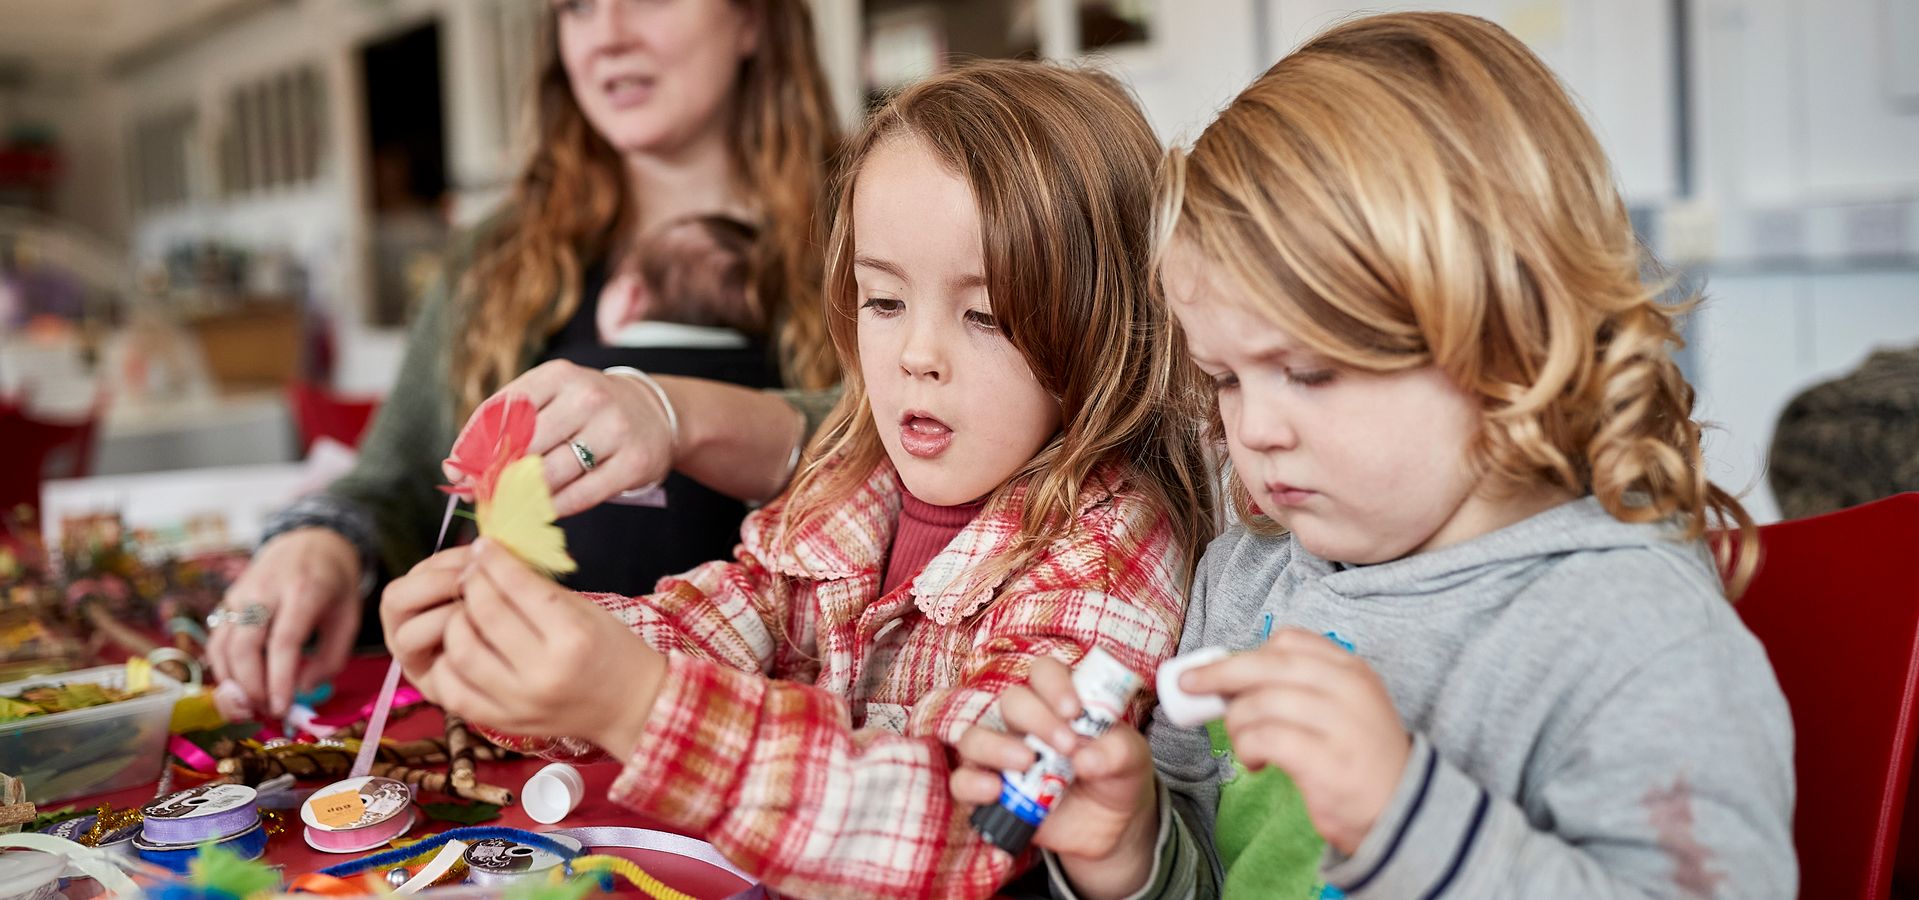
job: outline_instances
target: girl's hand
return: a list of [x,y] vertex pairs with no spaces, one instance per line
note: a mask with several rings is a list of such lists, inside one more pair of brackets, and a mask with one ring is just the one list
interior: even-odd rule
[[414,682],[426,696],[472,721],[502,730],[526,735],[574,737],[591,741],[615,756],[627,756],[639,740],[666,670],[666,659],[604,609],[533,571],[502,547],[483,539],[472,546],[471,558],[457,578],[463,598],[446,620],[441,653]]
[[1287,772],[1298,786],[1314,825],[1328,843],[1343,854],[1353,854],[1385,808],[1396,788],[1410,754],[1411,742],[1381,678],[1362,660],[1319,635],[1291,628],[1277,633],[1259,649],[1185,672],[1179,685],[1188,692],[1222,694],[1227,701],[1226,728],[1239,761],[1252,771],[1271,764]]
[[[624,492],[661,482],[674,464],[674,439],[663,407],[654,392],[633,378],[611,375],[562,360],[543,363],[507,383],[498,393],[514,392],[528,397],[537,409],[534,434],[527,452],[543,457],[543,469],[559,517],[564,518],[595,506]],[[570,445],[576,441],[587,447],[596,459],[592,471],[586,471]],[[449,469],[446,474],[450,481],[458,474]]]
[[419,563],[404,576],[389,583],[382,596],[380,614],[387,647],[406,675],[416,684],[438,659],[442,651],[442,637],[452,616],[457,612],[460,593],[459,577],[471,560],[472,547],[456,547],[436,554]]
[[1119,722],[1100,738],[1091,742],[1072,731],[1066,724],[1082,710],[1067,667],[1055,659],[1044,657],[1034,659],[1028,685],[1011,687],[1002,693],[998,703],[1007,732],[974,725],[962,736],[957,748],[963,765],[951,775],[948,788],[957,802],[968,807],[997,803],[1002,769],[1024,771],[1037,757],[1022,739],[1030,733],[1070,756],[1076,778],[1034,836],[1034,844],[1057,854],[1077,893],[1086,897],[1120,897],[1137,891],[1150,875],[1158,822],[1157,793],[1149,748],[1137,729]]

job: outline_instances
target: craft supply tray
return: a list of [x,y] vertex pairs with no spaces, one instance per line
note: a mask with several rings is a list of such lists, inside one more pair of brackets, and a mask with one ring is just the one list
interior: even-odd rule
[[[0,771],[22,779],[31,802],[44,806],[72,798],[116,791],[155,781],[161,771],[172,712],[183,691],[181,684],[155,672],[152,677],[156,691],[137,698],[0,724]],[[35,686],[92,683],[121,689],[125,683],[125,666],[107,666],[41,676],[0,684],[0,696],[11,696]]]

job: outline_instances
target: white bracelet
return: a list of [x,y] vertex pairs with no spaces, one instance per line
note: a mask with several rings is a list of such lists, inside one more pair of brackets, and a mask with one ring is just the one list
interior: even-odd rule
[[602,370],[605,374],[632,377],[648,387],[656,397],[662,408],[669,427],[671,448],[677,451],[680,433],[677,413],[666,392],[656,380],[645,372],[629,366],[613,366]]

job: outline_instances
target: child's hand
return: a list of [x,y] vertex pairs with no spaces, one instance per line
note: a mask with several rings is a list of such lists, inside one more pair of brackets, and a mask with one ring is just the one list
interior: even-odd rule
[[1311,632],[1288,629],[1276,634],[1260,648],[1184,673],[1179,686],[1192,693],[1219,693],[1227,699],[1225,724],[1239,761],[1252,771],[1271,764],[1287,772],[1298,786],[1315,827],[1331,846],[1344,854],[1352,855],[1388,804],[1410,755],[1411,741],[1379,676],[1360,658]]
[[1010,687],[999,696],[999,707],[1008,732],[974,725],[957,744],[963,765],[950,777],[950,791],[958,803],[969,808],[998,802],[1001,769],[1026,770],[1037,756],[1022,740],[1026,734],[1036,734],[1056,749],[1069,753],[1076,778],[1036,832],[1033,844],[1057,853],[1077,893],[1084,897],[1124,896],[1144,885],[1150,873],[1158,823],[1155,782],[1149,747],[1137,729],[1117,722],[1104,736],[1089,743],[1066,724],[1082,710],[1071,680],[1071,670],[1055,659],[1040,657],[1032,663],[1029,685]]
[[450,619],[457,611],[456,600],[460,597],[459,577],[471,558],[471,547],[458,547],[435,554],[419,563],[405,575],[389,583],[382,596],[380,612],[387,647],[409,679],[417,685],[421,677],[438,659],[442,651],[442,636]]
[[476,723],[519,734],[586,738],[615,756],[627,756],[639,740],[666,669],[666,659],[605,610],[536,573],[502,547],[484,539],[474,545],[469,564],[458,577],[463,598],[446,622],[441,655],[415,682],[424,694]]

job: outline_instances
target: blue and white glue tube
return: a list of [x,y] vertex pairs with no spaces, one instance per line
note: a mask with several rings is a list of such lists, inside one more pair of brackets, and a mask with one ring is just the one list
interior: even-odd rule
[[[1027,735],[1024,742],[1038,755],[1035,763],[1024,772],[1003,770],[1001,794],[997,804],[978,807],[970,819],[974,827],[990,843],[1015,855],[1023,852],[1048,813],[1056,805],[1074,775],[1069,759],[1035,735]],[[1076,733],[1090,739],[1099,737],[1123,717],[1124,709],[1142,683],[1138,675],[1105,651],[1095,646],[1073,670],[1072,681],[1083,710],[1068,726]]]

